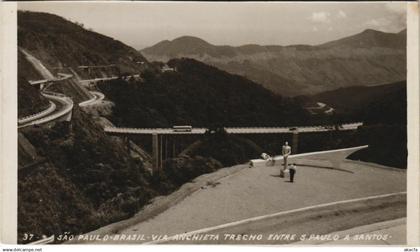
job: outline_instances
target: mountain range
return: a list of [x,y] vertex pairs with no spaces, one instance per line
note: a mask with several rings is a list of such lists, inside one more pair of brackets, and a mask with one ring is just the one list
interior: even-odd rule
[[284,46],[272,45],[264,46],[252,44],[235,47],[231,46],[221,46],[213,45],[199,38],[188,36],[179,37],[171,41],[165,40],[140,51],[149,61],[167,61],[173,58],[192,58],[217,67],[228,72],[241,75],[261,84],[265,87],[276,93],[288,96],[303,95],[308,95],[344,87],[357,86],[377,85],[399,81],[406,79],[406,30],[396,33],[387,33],[369,29],[360,33],[337,40],[314,46],[308,45],[296,45]]

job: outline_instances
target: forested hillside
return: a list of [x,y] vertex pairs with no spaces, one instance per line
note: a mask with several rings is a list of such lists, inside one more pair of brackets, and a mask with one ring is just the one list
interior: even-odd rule
[[102,85],[101,89],[115,104],[112,121],[119,126],[138,127],[171,127],[175,125],[191,125],[195,127],[226,126],[238,127],[243,126],[267,126],[300,125],[308,123],[308,114],[297,101],[274,94],[261,86],[243,77],[225,72],[192,59],[175,59],[168,63],[177,70],[166,72],[161,74],[151,73],[145,75],[145,82],[140,82],[119,80],[115,80]]
[[359,151],[350,156],[351,159],[359,159],[384,165],[406,169],[407,167],[407,91],[405,82],[394,84],[393,91],[384,93],[383,95],[372,98],[370,103],[364,108],[359,110],[365,125],[360,131],[360,135],[369,145],[368,149]]
[[372,86],[359,86],[343,88],[325,92],[309,97],[298,97],[303,102],[322,102],[335,109],[331,121],[363,121],[365,125],[358,130],[358,136],[360,143],[369,144],[369,149],[359,151],[350,156],[351,159],[358,159],[395,167],[406,168],[407,160],[407,85],[404,81],[384,85]]

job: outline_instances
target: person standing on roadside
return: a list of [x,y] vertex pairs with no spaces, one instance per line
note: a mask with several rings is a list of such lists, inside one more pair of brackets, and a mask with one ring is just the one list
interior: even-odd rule
[[283,168],[280,168],[280,177],[284,178],[284,173],[285,171],[288,167],[288,157],[291,153],[291,147],[289,146],[287,141],[286,141],[282,148],[282,154],[284,162],[284,164]]
[[294,177],[296,173],[296,166],[294,162],[291,167],[289,169],[290,182],[293,183],[294,181]]

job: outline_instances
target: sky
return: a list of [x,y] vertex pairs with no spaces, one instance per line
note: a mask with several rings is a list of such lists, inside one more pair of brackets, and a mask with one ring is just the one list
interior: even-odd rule
[[359,33],[366,29],[373,29],[388,32],[398,32],[406,27],[406,6],[404,2],[370,2],[325,3],[319,2],[294,3],[286,2],[131,2],[18,2],[18,9],[53,13],[75,22],[83,23],[85,27],[119,40],[137,49],[151,46],[163,40],[171,40],[184,35],[199,37],[214,45],[228,45],[237,46],[247,44],[274,45],[308,44],[315,45]]

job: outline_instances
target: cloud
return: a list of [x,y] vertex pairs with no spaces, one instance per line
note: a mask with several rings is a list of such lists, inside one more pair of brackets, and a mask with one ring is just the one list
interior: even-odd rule
[[339,10],[337,13],[332,15],[330,12],[321,11],[319,12],[313,12],[309,18],[312,22],[316,23],[325,24],[331,23],[332,19],[342,19],[347,18],[347,14],[342,10]]
[[310,18],[309,16],[309,18],[312,22],[319,23],[328,23],[332,20],[330,20],[330,16],[331,16],[329,12],[313,12]]
[[347,14],[342,10],[340,10],[337,15],[338,18],[346,18],[347,16]]
[[391,18],[393,17],[387,16],[389,17],[383,17],[379,18],[371,19],[365,22],[365,25],[369,28],[380,30],[386,32],[397,32],[405,28],[406,27],[404,18],[401,22],[398,17]]
[[396,2],[392,3],[386,3],[385,5],[386,9],[392,12],[399,14],[405,14],[406,12],[406,3],[402,2]]
[[379,19],[373,19],[366,21],[366,23],[365,24],[369,26],[375,27],[379,27],[385,24],[386,23],[386,19],[381,18]]
[[377,17],[369,19],[364,24],[369,28],[371,28],[387,32],[398,32],[405,28],[406,28],[406,9],[407,5],[403,2],[393,2],[391,3],[385,3],[384,6],[385,10],[382,14],[382,16]]
[[406,27],[406,18],[407,4],[403,2],[404,3],[386,3],[385,6],[389,13],[387,18],[392,20],[393,18],[392,23],[388,24],[390,26],[394,29],[401,29]]

